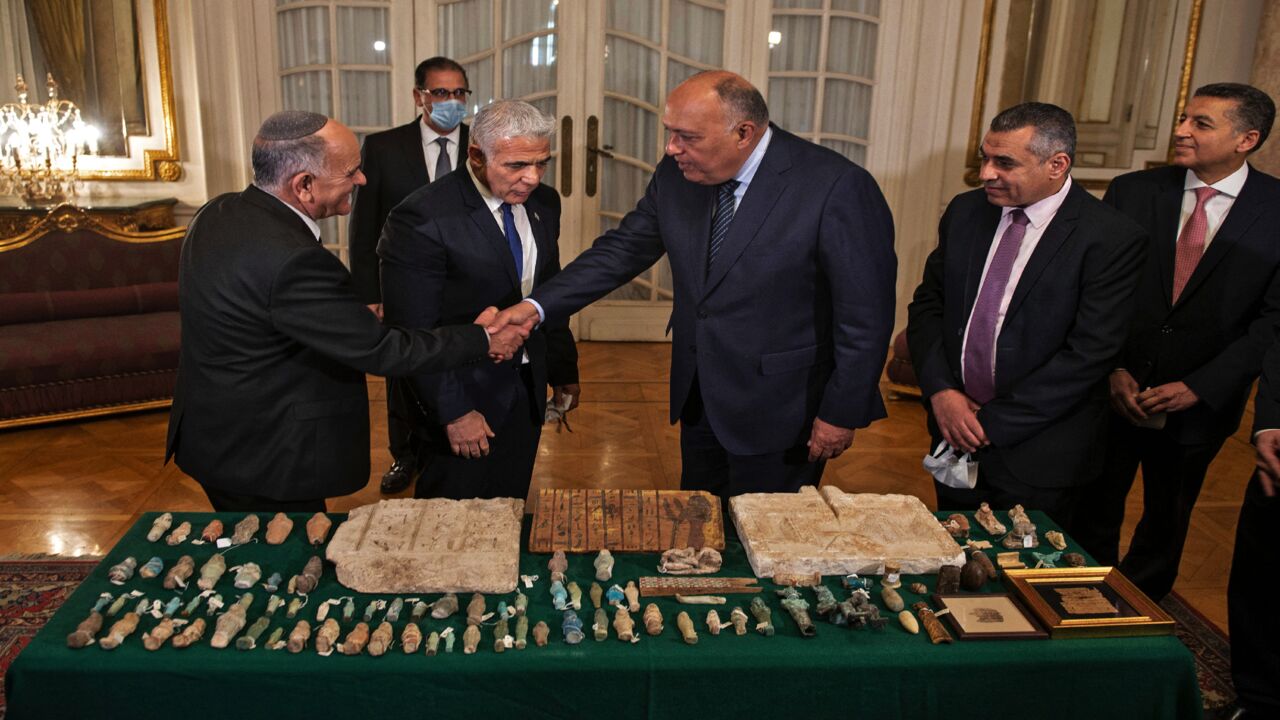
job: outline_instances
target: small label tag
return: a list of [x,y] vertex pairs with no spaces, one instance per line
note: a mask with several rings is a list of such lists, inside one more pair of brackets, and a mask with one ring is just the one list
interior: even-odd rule
[[944,608],[934,612],[935,617],[941,617],[951,613],[951,610],[948,608]]
[[1033,543],[1033,539],[1032,535],[1028,534],[1023,536],[1023,548],[1029,548],[1034,547]]
[[217,539],[216,544],[217,549],[224,549],[230,547],[232,544],[230,538],[224,538],[226,537]]
[[502,638],[503,645],[506,649],[510,649],[514,647],[514,640],[511,635],[507,635]]
[[454,631],[453,627],[446,627],[439,635],[442,639],[452,635]]
[[539,575],[521,575],[520,578],[524,584],[526,589],[532,588],[534,583],[539,579]]
[[887,583],[897,583],[900,581],[900,577],[899,573],[890,573],[886,578]]

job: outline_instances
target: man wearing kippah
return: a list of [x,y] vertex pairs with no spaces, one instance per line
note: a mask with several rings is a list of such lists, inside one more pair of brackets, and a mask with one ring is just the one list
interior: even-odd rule
[[368,403],[365,374],[402,375],[453,368],[493,358],[509,360],[528,333],[528,326],[490,336],[482,327],[494,312],[485,311],[475,324],[414,331],[383,326],[354,293],[348,271],[320,242],[319,219],[350,213],[351,189],[364,183],[356,137],[346,126],[317,113],[289,111],[272,115],[262,125],[252,145],[253,183],[243,191],[213,198],[194,217],[181,250],[179,285],[182,329],[180,368],[169,424],[166,455],[202,485],[216,511],[323,511],[326,498],[351,493],[365,487],[370,472]]

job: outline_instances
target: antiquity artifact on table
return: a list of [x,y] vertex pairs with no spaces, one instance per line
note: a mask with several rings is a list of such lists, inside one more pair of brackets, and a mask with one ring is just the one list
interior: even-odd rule
[[938,577],[937,592],[941,594],[951,594],[959,592],[961,571],[959,565],[946,565],[939,568]]
[[930,639],[933,644],[950,643],[954,640],[943,624],[936,618],[935,614],[924,601],[913,603],[913,608],[916,612]]
[[788,612],[796,623],[803,637],[813,637],[817,634],[808,612],[809,604],[801,596],[798,590],[792,586],[776,592],[782,598],[781,605]]
[[232,536],[231,541],[233,545],[241,545],[250,542],[260,528],[260,520],[257,515],[251,513],[235,525]]
[[968,520],[963,514],[957,513],[951,513],[946,520],[942,522],[943,526],[952,537],[958,540],[968,539],[970,528]]
[[410,621],[405,626],[402,631],[400,640],[404,654],[414,654],[419,648],[423,640],[423,636],[420,628],[417,623]]
[[391,603],[386,613],[385,620],[388,622],[394,623],[398,621],[404,607],[405,602],[403,598],[397,597]]
[[226,570],[226,563],[225,558],[222,553],[215,553],[204,564],[200,570],[200,578],[197,584],[201,590],[209,590],[213,588]]
[[688,546],[688,548],[674,548],[663,552],[658,567],[660,573],[676,575],[707,574],[716,572],[721,569],[723,561],[721,555],[716,549],[708,547],[696,549]]
[[221,520],[215,518],[208,523],[202,531],[201,535],[201,539],[206,542],[214,542],[220,538],[224,531],[224,526]]
[[576,582],[570,580],[566,587],[569,598],[569,603],[574,610],[581,610],[581,605],[582,591]]
[[740,607],[735,606],[731,612],[730,617],[730,621],[734,628],[736,635],[741,636],[747,634],[747,627],[748,617],[744,610]]
[[438,632],[434,631],[429,633],[426,643],[425,655],[430,656],[434,656],[438,654],[438,649],[440,641],[440,636]]
[[190,578],[194,571],[194,560],[192,556],[188,555],[183,555],[179,559],[168,571],[163,581],[163,587],[170,590],[185,587],[186,581]]
[[549,591],[552,597],[553,607],[557,610],[564,610],[569,607],[568,594],[563,584],[560,580],[553,580],[550,586]]
[[556,550],[548,562],[548,567],[551,581],[564,583],[566,579],[566,573],[568,565],[567,559],[563,550]]
[[594,608],[598,609],[602,607],[603,594],[603,590],[601,586],[598,582],[593,582],[589,589],[589,594]]
[[479,625],[482,621],[486,611],[486,605],[484,596],[480,593],[474,593],[467,607],[467,617],[466,621],[468,625]]
[[603,548],[615,552],[661,552],[671,548],[708,547],[724,549],[723,521],[719,499],[703,491],[550,489],[540,490],[535,501],[528,546],[529,552],[544,553],[559,550],[576,553],[595,552]]
[[332,521],[324,512],[318,512],[308,520],[306,527],[306,531],[309,543],[314,546],[323,545],[332,526]]
[[609,550],[602,548],[593,562],[596,580],[603,582],[607,582],[611,579],[614,565],[614,559]]
[[659,607],[654,603],[650,603],[645,607],[642,619],[647,634],[654,636],[660,635],[663,630],[663,618]]
[[282,512],[277,512],[267,526],[265,540],[267,544],[274,545],[278,545],[284,542],[292,531],[295,522]]
[[139,577],[143,579],[151,579],[157,577],[163,569],[163,560],[156,555],[147,561],[138,571]]
[[762,635],[769,636],[774,635],[775,631],[774,627],[771,621],[771,609],[764,603],[763,599],[757,596],[752,601],[750,605],[750,610],[757,622],[756,628]]
[[517,650],[524,650],[527,644],[527,639],[529,631],[529,621],[528,616],[521,614],[517,619],[515,629],[515,635],[514,644]]
[[315,646],[318,653],[324,655],[330,654],[338,640],[341,630],[337,620],[333,618],[328,618],[324,622],[316,634]]
[[192,530],[192,526],[190,522],[184,521],[177,528],[172,531],[166,539],[167,544],[171,546],[175,546],[187,540]]
[[619,639],[625,642],[634,642],[638,641],[638,637],[635,633],[634,628],[634,622],[629,611],[624,607],[619,606],[616,610],[613,625],[615,632]]
[[509,637],[509,623],[507,617],[504,613],[499,613],[499,619],[495,625],[493,632],[495,641],[494,650],[497,654],[505,651]]
[[104,621],[102,614],[95,609],[77,626],[76,630],[68,635],[66,642],[68,648],[77,649],[82,648],[90,643],[101,629]]
[[905,602],[897,590],[887,585],[882,585],[881,590],[882,600],[887,608],[894,612],[900,612],[904,610],[905,606]]
[[343,654],[351,656],[360,654],[369,641],[370,637],[370,632],[368,624],[360,621],[346,636],[340,646],[340,650]]
[[720,618],[716,610],[712,609],[708,613],[706,617],[706,622],[709,632],[713,635],[719,635],[722,625]]
[[313,591],[318,586],[323,566],[323,562],[319,556],[312,556],[304,567],[302,573],[293,577],[289,584],[290,592],[296,592],[302,594],[307,594]]
[[154,627],[149,631],[144,633],[142,640],[145,649],[149,651],[154,651],[158,649],[171,638],[175,630],[174,620],[171,618],[164,618]]
[[127,612],[123,617],[112,625],[107,635],[98,643],[103,650],[111,650],[116,648],[130,635],[137,629],[140,618],[138,612]]
[[292,653],[298,653],[305,649],[311,635],[312,630],[310,625],[305,619],[299,620],[289,635],[287,642],[287,649]]
[[194,620],[172,639],[172,645],[176,648],[185,648],[198,642],[202,638],[206,628],[206,622],[204,618],[198,618]]
[[628,580],[624,593],[627,603],[628,610],[633,613],[640,612],[641,607],[639,601],[640,592],[634,581]]
[[173,514],[166,512],[156,518],[146,537],[149,542],[158,542],[164,534],[172,526],[173,520]]
[[597,642],[606,640],[608,635],[609,620],[606,611],[602,608],[596,608],[594,615],[592,627],[594,638]]
[[1045,538],[1051,546],[1060,551],[1065,550],[1066,546],[1065,536],[1060,532],[1056,530],[1049,530],[1044,533]]
[[653,597],[702,594],[718,595],[742,593],[759,593],[762,589],[757,583],[757,579],[753,577],[641,577],[639,583],[640,596]]
[[265,630],[269,627],[271,620],[270,614],[265,614],[257,619],[241,637],[237,638],[236,643],[236,648],[240,650],[251,650],[256,648],[258,639]]
[[368,651],[370,655],[375,657],[383,655],[390,647],[393,640],[393,625],[389,622],[383,621],[371,635],[368,645]]
[[904,609],[898,613],[898,619],[903,628],[910,634],[918,634],[919,630],[919,625],[914,615],[909,611]]
[[566,644],[575,645],[581,642],[585,637],[582,628],[582,621],[573,610],[565,610],[562,625],[562,631]]
[[233,584],[235,588],[245,590],[252,588],[261,578],[262,574],[261,567],[257,564],[252,562],[248,562],[240,566],[235,576]]
[[435,619],[446,619],[459,610],[459,601],[455,593],[448,593],[432,604],[432,609],[431,616]]
[[975,519],[991,536],[999,536],[1005,534],[1007,529],[996,517],[988,504],[983,501],[975,515]]
[[123,561],[111,567],[108,571],[108,578],[110,582],[116,585],[121,585],[133,577],[137,567],[137,560],[133,557],[126,557]]
[[254,599],[252,593],[244,593],[236,603],[217,619],[214,632],[211,641],[211,647],[219,649],[226,648],[234,637],[243,629],[247,622],[247,611]]
[[697,644],[698,640],[698,636],[694,627],[693,622],[687,612],[681,611],[677,616],[677,627],[685,643],[690,645]]

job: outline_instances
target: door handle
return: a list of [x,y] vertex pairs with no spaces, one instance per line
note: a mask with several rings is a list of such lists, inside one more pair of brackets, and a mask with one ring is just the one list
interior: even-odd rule
[[585,192],[588,197],[594,197],[598,186],[599,168],[599,157],[613,158],[612,145],[599,146],[599,118],[593,115],[587,119],[587,136],[586,149],[588,153],[586,160],[586,183]]
[[561,179],[559,191],[563,197],[568,197],[572,194],[573,146],[573,119],[567,115],[563,117],[560,136],[560,145],[561,149],[560,158]]

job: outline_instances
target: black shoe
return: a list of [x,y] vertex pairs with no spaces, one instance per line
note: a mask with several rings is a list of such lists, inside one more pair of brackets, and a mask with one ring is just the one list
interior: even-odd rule
[[411,485],[417,473],[413,469],[413,464],[395,461],[388,471],[383,476],[380,485],[380,489],[383,494],[393,494],[403,491]]

